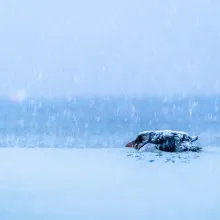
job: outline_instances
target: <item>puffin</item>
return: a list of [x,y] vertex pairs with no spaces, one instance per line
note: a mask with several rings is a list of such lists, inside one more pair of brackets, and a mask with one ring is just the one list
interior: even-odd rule
[[197,152],[201,151],[203,149],[200,147],[195,145],[195,143],[198,139],[198,136],[191,136],[187,134],[188,133],[182,131],[162,130],[153,130],[151,131],[143,131],[138,134],[135,140],[132,141],[127,144],[126,145],[127,148],[133,148],[137,150],[138,151],[143,148],[147,151],[151,151],[156,150],[168,152],[184,152],[188,151]]

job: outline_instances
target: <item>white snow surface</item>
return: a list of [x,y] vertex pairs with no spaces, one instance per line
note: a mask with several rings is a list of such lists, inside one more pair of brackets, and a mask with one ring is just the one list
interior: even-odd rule
[[128,220],[144,220],[148,219],[161,220],[171,219],[178,220],[205,220],[220,220],[220,148],[207,148],[200,153],[189,152],[185,153],[135,153],[130,149],[46,149],[0,148],[0,219],[6,220],[13,219],[30,220],[34,219],[49,220],[68,220],[72,219],[83,220],[123,219]]

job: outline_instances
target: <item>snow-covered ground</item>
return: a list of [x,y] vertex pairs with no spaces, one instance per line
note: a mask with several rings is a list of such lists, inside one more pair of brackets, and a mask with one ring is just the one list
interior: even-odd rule
[[93,220],[112,219],[141,220],[152,219],[156,220],[174,219],[201,220],[205,219],[220,220],[220,148],[208,148],[200,153],[189,153],[175,154],[165,153],[161,154],[155,153],[129,153],[127,149],[45,149],[5,148],[0,150],[0,219],[15,219],[30,220],[35,219],[56,220],[83,219]]

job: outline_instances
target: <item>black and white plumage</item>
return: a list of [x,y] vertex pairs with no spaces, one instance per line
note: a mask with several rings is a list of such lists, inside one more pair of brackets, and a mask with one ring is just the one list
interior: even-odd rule
[[161,130],[157,130],[159,131],[146,131],[140,132],[135,140],[130,142],[125,146],[127,147],[131,147],[137,149],[135,150],[139,150],[144,147],[148,148],[152,148],[163,151],[170,152],[175,152],[192,151],[196,152],[201,150],[202,148],[197,146],[194,144],[197,139],[198,141],[198,136],[190,136],[186,133],[181,131]]

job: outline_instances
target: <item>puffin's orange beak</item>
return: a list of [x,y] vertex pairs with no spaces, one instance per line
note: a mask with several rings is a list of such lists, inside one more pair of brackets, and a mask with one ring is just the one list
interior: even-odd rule
[[136,141],[132,141],[130,142],[125,146],[129,148],[134,148],[135,142]]

